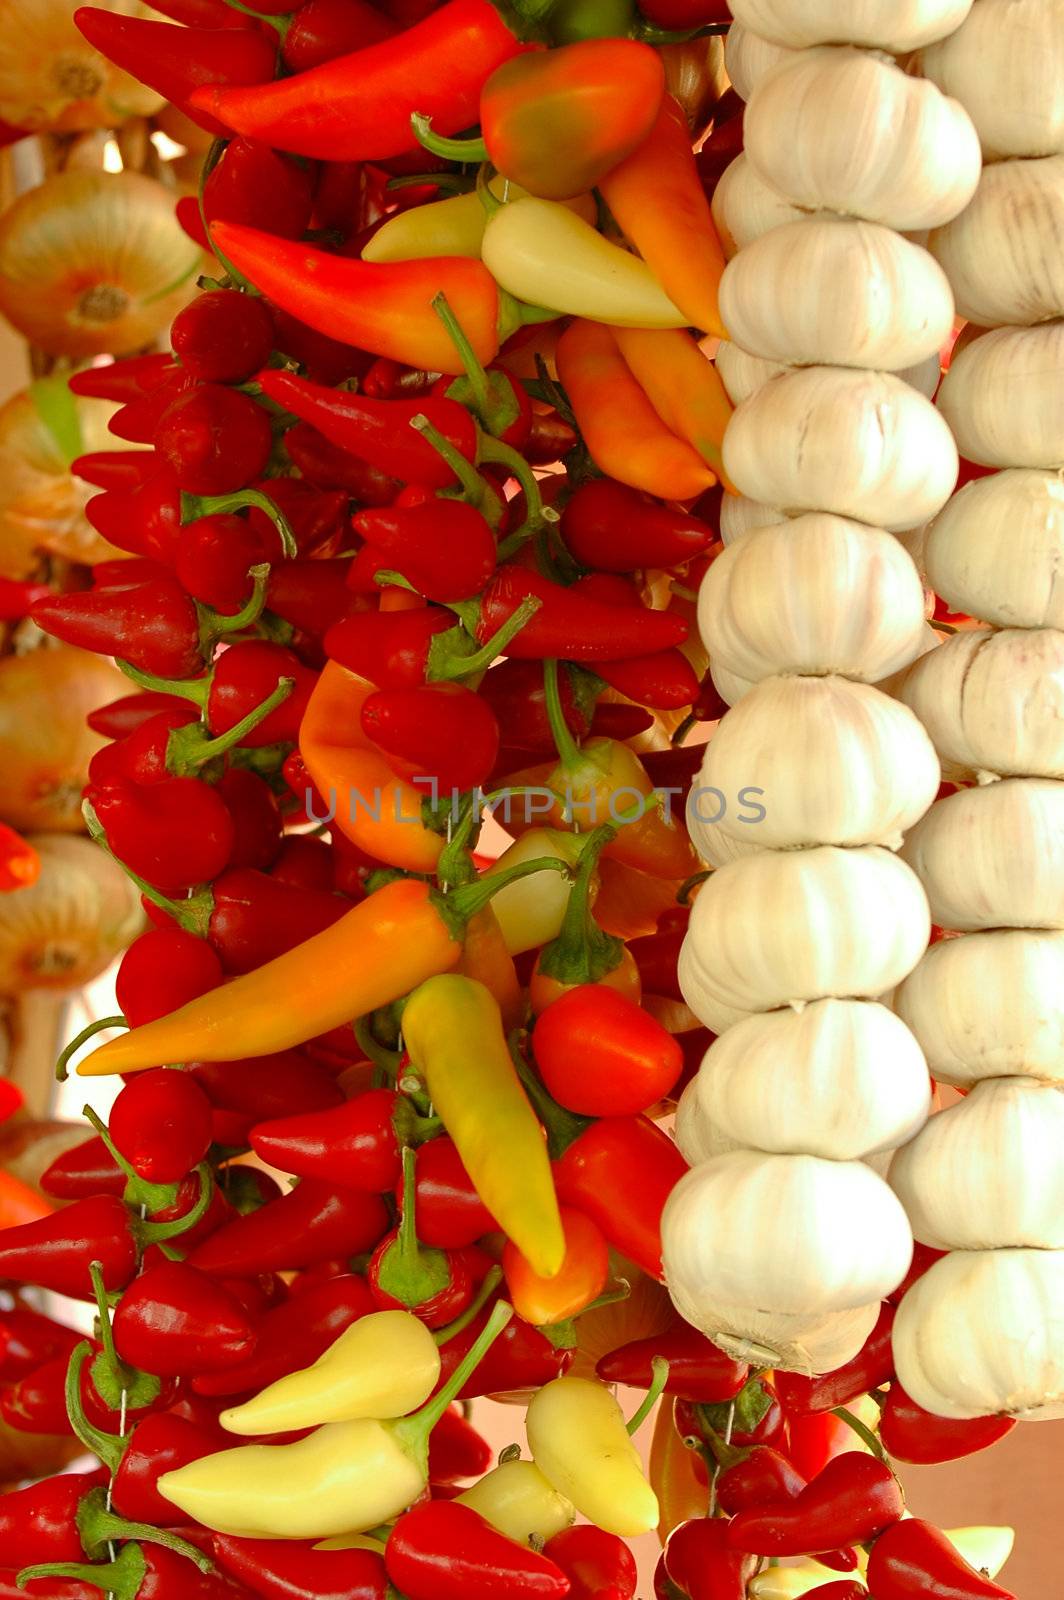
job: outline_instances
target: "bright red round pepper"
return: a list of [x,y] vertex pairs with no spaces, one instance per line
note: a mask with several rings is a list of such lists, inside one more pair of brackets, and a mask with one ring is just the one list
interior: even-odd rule
[[273,348],[274,326],[269,307],[260,297],[227,290],[202,293],[179,313],[171,327],[171,342],[175,356],[193,377],[204,383],[239,383],[248,379],[267,363]]
[[109,1116],[109,1130],[118,1152],[126,1158],[141,1178],[149,1182],[165,1184],[178,1182],[204,1159],[211,1141],[210,1103],[202,1090],[186,1072],[170,1068],[158,1068],[136,1075],[119,1093]]
[[683,1054],[674,1037],[635,1002],[605,984],[585,984],[564,993],[540,1014],[533,1033],[533,1051],[543,1080],[555,1099],[569,1110],[596,1117],[626,1117],[641,1113],[668,1094],[680,1075]]
[[142,1272],[124,1292],[112,1317],[115,1346],[120,1358],[137,1369],[159,1375],[185,1378],[234,1366],[245,1360],[255,1347],[256,1337],[252,1324],[237,1300],[209,1276],[182,1262],[165,1261]]
[[272,433],[267,412],[246,395],[213,383],[200,385],[173,403],[160,420],[155,436],[156,447],[171,465],[181,490],[191,494],[209,496],[233,492],[248,485],[264,471],[272,448]]

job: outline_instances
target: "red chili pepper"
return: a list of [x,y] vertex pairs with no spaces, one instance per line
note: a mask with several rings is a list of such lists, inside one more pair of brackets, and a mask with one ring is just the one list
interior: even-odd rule
[[[723,1467],[716,1481],[718,1503],[730,1515],[762,1507],[771,1508],[787,1500],[794,1500],[806,1486],[806,1480],[783,1454],[769,1446],[760,1445],[745,1448],[738,1458]],[[723,1447],[717,1458],[726,1464],[730,1453],[729,1447]]]
[[145,20],[91,7],[79,7],[73,18],[81,33],[100,53],[144,84],[148,85],[214,135],[226,133],[225,125],[188,105],[191,92],[207,85],[251,85],[269,82],[274,76],[277,47],[264,32],[248,29],[206,29]]
[[121,1425],[121,1390],[127,1384],[125,1413],[129,1422],[173,1403],[177,1384],[138,1373],[117,1374],[108,1354],[98,1345],[82,1340],[84,1355],[80,1362],[77,1349],[71,1356],[53,1359],[0,1393],[0,1415],[8,1426],[20,1432],[68,1437],[72,1435],[70,1395],[74,1382],[78,1385],[81,1405],[96,1425],[104,1429]]
[[494,1455],[490,1444],[463,1416],[460,1409],[451,1406],[429,1436],[429,1479],[434,1486],[455,1484],[480,1477],[493,1465]]
[[160,1376],[187,1377],[236,1366],[247,1358],[255,1346],[255,1331],[239,1303],[220,1284],[183,1262],[166,1261],[143,1271],[125,1291],[112,1317],[115,1346],[120,1358],[139,1370]]
[[193,102],[240,134],[261,139],[278,148],[337,162],[391,157],[417,148],[410,117],[417,111],[431,119],[436,133],[454,134],[476,122],[480,90],[490,72],[524,48],[486,0],[453,0],[407,31],[296,76],[259,89],[205,90]]
[[82,1335],[75,1330],[25,1306],[17,1304],[0,1313],[0,1383],[11,1383],[28,1374],[50,1359],[66,1356],[81,1341]]
[[346,559],[308,559],[287,561],[273,568],[267,585],[266,606],[269,611],[316,639],[341,620],[367,606],[366,599],[351,594],[344,582],[351,563]]
[[823,1376],[810,1377],[784,1372],[777,1373],[776,1388],[787,1413],[800,1414],[834,1410],[894,1379],[894,1367],[891,1341],[894,1318],[894,1307],[884,1302],[874,1328],[857,1355],[841,1367]]
[[360,1318],[378,1309],[364,1277],[347,1272],[311,1286],[266,1313],[258,1326],[258,1343],[248,1361],[225,1372],[193,1379],[192,1389],[199,1395],[224,1396],[259,1391],[283,1375],[315,1362],[343,1331]]
[[385,358],[376,358],[362,381],[363,392],[373,398],[388,399],[424,393],[433,387],[439,375],[431,374]]
[[540,600],[540,608],[505,648],[505,655],[529,659],[559,658],[582,662],[613,661],[655,653],[683,642],[688,632],[686,621],[673,613],[615,606],[577,594],[516,564],[501,567],[481,598],[474,634],[482,644],[513,616],[521,602],[532,596]]
[[334,1256],[351,1257],[376,1247],[388,1224],[387,1214],[379,1197],[355,1190],[336,1188],[314,1179],[305,1179],[294,1189],[248,1215],[236,1218],[195,1248],[188,1258],[190,1264],[215,1275],[245,1276],[276,1270],[293,1270]]
[[173,351],[186,371],[199,381],[210,383],[240,383],[249,379],[268,362],[274,345],[275,329],[270,309],[261,298],[232,290],[219,290],[200,294],[179,313],[171,326],[170,335]]
[[890,1456],[903,1462],[919,1464],[936,1464],[969,1456],[988,1448],[1009,1433],[1016,1425],[1015,1418],[994,1415],[960,1420],[940,1417],[926,1411],[912,1400],[897,1381],[893,1379],[880,1419],[879,1431],[882,1444]]
[[202,384],[174,402],[162,416],[155,437],[156,447],[171,465],[181,490],[196,495],[226,494],[245,487],[264,471],[272,448],[272,433],[267,412],[247,395],[217,384]]
[[679,984],[677,966],[679,955],[686,933],[686,926],[665,930],[629,941],[628,948],[638,968],[644,994],[652,994],[678,1000],[683,998]]
[[228,732],[278,689],[282,679],[289,678],[294,681],[294,689],[267,717],[241,739],[242,746],[254,748],[276,743],[294,742],[311,692],[317,680],[317,674],[306,668],[290,650],[267,641],[253,640],[234,644],[224,651],[217,660],[212,671],[205,709],[208,729],[215,738]]
[[86,509],[86,517],[96,531],[116,547],[161,563],[165,567],[172,567],[181,551],[183,538],[180,492],[174,473],[168,464],[157,458],[157,469],[139,483],[127,488],[111,488],[89,500]]
[[109,1291],[126,1286],[137,1267],[137,1247],[129,1213],[120,1200],[109,1196],[83,1200],[50,1216],[0,1231],[0,1277],[14,1282],[33,1284],[73,1298],[93,1297],[88,1264],[97,1259],[101,1264],[105,1289]]
[[296,1052],[285,1052],[241,1061],[194,1064],[189,1070],[215,1106],[244,1116],[254,1123],[265,1123],[269,1120],[288,1119],[321,1112],[344,1105],[342,1093],[328,1073]]
[[469,1506],[437,1500],[418,1505],[399,1519],[389,1536],[384,1559],[389,1578],[411,1600],[493,1600],[501,1591],[530,1600],[559,1600],[569,1592],[569,1580],[555,1562],[503,1535]]
[[545,1544],[543,1553],[556,1563],[570,1580],[568,1600],[633,1600],[638,1579],[636,1562],[626,1543],[620,1537],[590,1525],[568,1527],[556,1534]]
[[670,1137],[644,1116],[603,1117],[577,1136],[553,1166],[559,1200],[582,1210],[596,1222],[610,1243],[654,1278],[662,1278],[660,1218],[667,1198],[688,1167]]
[[427,1245],[447,1249],[460,1249],[472,1245],[486,1234],[497,1230],[497,1224],[481,1200],[462,1162],[456,1146],[450,1138],[442,1135],[418,1148],[416,1160],[416,1226],[419,1239]]
[[704,1335],[685,1323],[660,1335],[630,1342],[600,1358],[596,1367],[597,1374],[605,1382],[649,1389],[653,1378],[652,1361],[658,1355],[670,1364],[664,1392],[697,1402],[723,1402],[733,1399],[746,1384],[749,1373],[748,1365],[730,1359]]
[[117,859],[165,894],[178,894],[219,876],[229,859],[234,841],[233,822],[219,794],[194,778],[175,778],[149,786],[118,782],[103,788],[90,787],[87,797]]
[[[555,1347],[542,1332],[515,1315],[458,1395],[459,1400],[540,1387],[565,1373],[573,1361],[573,1351]],[[488,1319],[490,1308],[485,1307],[469,1326],[447,1340],[441,1347],[441,1383],[445,1382],[471,1348]]]
[[569,553],[582,565],[595,570],[624,573],[650,567],[669,569],[683,564],[707,549],[715,537],[714,530],[699,517],[671,508],[632,488],[607,478],[595,478],[581,485],[565,503],[559,528]]
[[409,688],[424,684],[429,668],[431,648],[435,637],[455,628],[454,616],[441,608],[429,606],[407,611],[387,612],[367,612],[343,620],[328,630],[323,643],[327,654],[349,670],[384,689]]
[[[481,682],[478,691],[495,713],[500,726],[505,729],[507,746],[539,755],[553,756],[556,750],[547,712],[543,669],[537,661],[510,658],[494,665]],[[562,709],[566,725],[577,740],[589,733],[590,721],[585,704],[576,698],[571,673],[559,672],[558,681]]]
[[699,681],[690,663],[679,649],[670,649],[624,661],[598,663],[596,670],[607,684],[641,705],[657,709],[677,710],[692,705],[698,694]]
[[244,768],[233,767],[224,774],[216,786],[232,817],[236,836],[230,859],[230,870],[245,869],[264,870],[272,867],[282,847],[284,825],[277,797],[265,779]]
[[89,728],[109,739],[115,740],[123,738],[160,711],[184,709],[184,702],[178,697],[152,691],[142,691],[137,693],[121,697],[91,711],[85,719]]
[[157,1068],[135,1076],[120,1092],[109,1114],[109,1132],[115,1145],[141,1178],[154,1183],[177,1183],[205,1158],[211,1139],[210,1103],[203,1091],[187,1073],[169,1068]]
[[1016,1600],[1016,1596],[973,1568],[940,1530],[928,1522],[915,1518],[896,1522],[877,1538],[870,1555],[867,1572],[868,1587],[877,1600],[949,1600]]
[[153,445],[162,418],[172,405],[180,398],[190,393],[197,385],[191,375],[178,368],[174,374],[156,388],[138,398],[128,401],[108,421],[108,431],[118,438],[131,443]]
[[261,1122],[250,1131],[251,1146],[261,1159],[278,1170],[304,1177],[314,1177],[379,1195],[392,1190],[402,1177],[400,1130],[405,1138],[415,1120],[409,1100],[393,1091],[384,1088],[371,1090],[339,1105],[299,1115],[286,1115],[272,1121]]
[[[744,103],[733,89],[728,89],[714,108],[713,128],[696,155],[696,168],[706,196],[711,199],[723,172],[743,150],[743,121]],[[686,0],[664,0],[665,4],[684,4]]]
[[392,22],[366,0],[308,0],[294,14],[282,45],[282,60],[291,72],[303,72],[392,36],[398,30]]
[[399,481],[387,475],[376,466],[337,447],[316,429],[305,423],[299,423],[285,434],[284,443],[287,454],[306,480],[319,488],[344,490],[362,506],[389,505],[401,488]]
[[[367,541],[366,552],[378,557],[378,565],[399,571],[426,599],[445,602],[467,599],[483,590],[496,567],[496,543],[488,522],[475,507],[463,501],[433,499],[417,506],[395,506],[362,511],[354,517],[354,528]],[[377,402],[382,405],[406,404],[402,402]]]
[[767,1556],[816,1554],[873,1539],[903,1515],[904,1499],[900,1484],[886,1462],[852,1450],[833,1459],[794,1499],[741,1512],[728,1524],[727,1541],[730,1548]]
[[666,1575],[689,1600],[745,1600],[747,1583],[757,1570],[757,1558],[732,1549],[726,1541],[727,1522],[723,1519],[702,1518],[681,1523],[669,1536],[664,1555]]
[[90,1584],[94,1593],[101,1592],[113,1600],[247,1600],[248,1591],[215,1574],[204,1557],[202,1565],[193,1564],[184,1553],[178,1553],[162,1545],[130,1542],[123,1545],[114,1559],[97,1564],[49,1563],[25,1569],[25,1577],[51,1577],[76,1580],[80,1584]]
[[211,1539],[211,1552],[222,1571],[266,1600],[386,1600],[388,1585],[382,1556],[369,1549],[318,1550],[311,1541],[251,1540],[216,1533]]
[[786,1426],[786,1452],[793,1465],[809,1480],[817,1476],[833,1458],[853,1448],[853,1431],[843,1419],[830,1412],[818,1412],[805,1415],[789,1415]]
[[[117,1164],[102,1137],[94,1136],[62,1152],[42,1174],[38,1184],[44,1193],[61,1200],[81,1200],[103,1195],[124,1196],[129,1175]],[[72,1341],[78,1343],[79,1336]]]
[[460,794],[485,784],[495,765],[499,744],[499,726],[491,709],[475,692],[458,684],[438,683],[417,687],[379,690],[366,698],[361,714],[363,732],[387,755],[395,771],[433,794]]
[[97,1541],[96,1526],[100,1525],[99,1506],[91,1491],[100,1485],[103,1475],[97,1470],[89,1473],[69,1473],[52,1476],[32,1485],[0,1495],[0,1546],[5,1564],[17,1568],[41,1561],[81,1560]]
[[347,901],[331,893],[293,888],[259,870],[238,867],[222,874],[211,887],[213,906],[207,934],[227,973],[238,974],[248,972],[323,931],[351,908]]
[[[299,239],[310,221],[313,198],[313,173],[307,167],[254,140],[233,138],[206,179],[203,195],[203,212],[208,225],[223,221],[245,224],[260,229],[276,238]],[[282,340],[278,328],[279,347],[291,354]]]
[[189,678],[203,672],[198,620],[194,604],[175,581],[157,577],[122,589],[99,589],[49,597],[38,602],[31,611],[32,619],[45,631],[67,643],[98,653],[118,656],[144,672],[168,678]]
[[415,1155],[412,1149],[404,1148],[402,1155],[402,1188],[399,1226],[384,1236],[371,1257],[367,1270],[367,1279],[377,1304],[383,1309],[408,1309],[430,1327],[439,1328],[455,1320],[470,1303],[473,1293],[472,1273],[463,1253],[422,1246],[417,1237],[415,1217]]
[[175,21],[191,26],[218,28],[253,28],[257,26],[256,21],[247,13],[235,11],[223,0],[162,0],[161,4],[152,8]]
[[150,1415],[137,1422],[127,1436],[108,1434],[94,1427],[81,1415],[76,1420],[76,1432],[84,1444],[106,1464],[112,1474],[111,1497],[113,1507],[121,1516],[143,1523],[171,1524],[174,1514],[173,1505],[160,1494],[157,1487],[158,1479],[165,1473],[224,1448],[228,1437],[216,1428],[207,1429],[170,1411]]
[[269,874],[276,880],[301,889],[328,890],[334,888],[334,859],[330,844],[323,839],[304,835],[290,834],[285,839]]
[[97,751],[89,762],[88,777],[91,785],[102,788],[127,781],[146,785],[167,781],[177,774],[170,763],[171,736],[182,729],[200,725],[198,711],[187,705],[157,713],[149,718],[131,733]]
[[28,615],[33,605],[49,596],[52,592],[47,584],[23,582],[0,576],[0,622],[17,621]]
[[553,1097],[568,1110],[595,1117],[633,1117],[667,1095],[679,1076],[683,1055],[674,1037],[634,1001],[604,984],[590,983],[568,990],[546,1007],[537,1020],[533,1034],[533,1050],[542,1078]]
[[105,365],[88,367],[69,376],[68,385],[72,393],[81,397],[105,399],[123,404],[153,391],[178,372],[177,364],[170,352],[122,358]]
[[103,489],[126,489],[135,487],[146,480],[156,468],[157,462],[153,452],[141,450],[103,450],[82,454],[71,463],[70,470],[72,475],[96,487]]
[[130,1026],[138,1026],[166,1014],[218,985],[222,980],[222,966],[210,945],[179,928],[152,929],[134,941],[123,954],[116,979],[116,999]]

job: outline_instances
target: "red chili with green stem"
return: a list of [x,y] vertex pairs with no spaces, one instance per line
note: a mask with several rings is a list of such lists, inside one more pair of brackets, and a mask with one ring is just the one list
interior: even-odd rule
[[308,1287],[264,1314],[259,1324],[257,1346],[246,1362],[227,1371],[194,1379],[191,1387],[198,1395],[223,1396],[256,1392],[288,1373],[314,1363],[346,1329],[362,1317],[378,1309],[365,1278],[348,1272]]
[[[544,1334],[515,1315],[480,1365],[460,1391],[457,1399],[471,1399],[486,1395],[540,1387],[565,1373],[573,1361],[573,1351],[555,1347]],[[441,1382],[445,1381],[467,1354],[487,1322],[490,1311],[485,1307],[480,1309],[474,1318],[441,1345]]]
[[31,611],[32,619],[47,633],[79,648],[127,660],[137,669],[166,678],[189,678],[203,671],[199,618],[192,600],[174,579],[157,577],[120,589],[98,589],[48,597],[38,602]]
[[220,875],[229,860],[234,840],[233,822],[220,796],[213,789],[193,778],[174,778],[148,787],[122,780],[104,787],[90,786],[85,803],[91,831],[98,830],[114,857],[164,894],[181,894]]
[[706,1517],[683,1522],[670,1533],[664,1554],[665,1575],[688,1600],[745,1600],[748,1580],[754,1576],[758,1567],[757,1558],[735,1550],[728,1545],[726,1535],[728,1523],[724,1520]]
[[777,1373],[776,1388],[786,1412],[797,1415],[835,1410],[891,1381],[894,1376],[892,1333],[895,1312],[893,1306],[884,1302],[875,1325],[858,1354],[842,1366],[827,1374],[815,1377],[783,1372]]
[[836,1457],[794,1498],[741,1511],[728,1524],[727,1541],[730,1548],[764,1556],[807,1555],[830,1552],[873,1539],[901,1517],[906,1507],[900,1484],[888,1465],[875,1457],[852,1450]]
[[[331,1075],[295,1051],[230,1062],[193,1064],[188,1070],[216,1107],[248,1118],[251,1124],[267,1125],[271,1121],[289,1121],[343,1107],[347,1103]],[[282,1163],[278,1163],[280,1170],[291,1170]]]
[[206,1157],[211,1138],[210,1103],[200,1087],[186,1072],[169,1068],[158,1068],[138,1075],[122,1088],[109,1114],[109,1133],[118,1152],[126,1158],[139,1177],[150,1183],[167,1184],[177,1183]]
[[34,1370],[48,1360],[68,1355],[82,1338],[78,1332],[29,1307],[17,1303],[0,1313],[0,1383],[11,1383]]
[[378,1087],[365,1092],[344,1103],[325,1109],[258,1123],[251,1131],[251,1146],[266,1164],[300,1177],[315,1177],[379,1195],[389,1192],[403,1179],[403,1148],[431,1136],[437,1129],[436,1122],[419,1117],[409,1099],[393,1090]]
[[535,598],[541,603],[537,612],[505,649],[507,656],[543,660],[551,657],[580,662],[614,661],[655,653],[680,643],[687,637],[687,623],[677,615],[643,608],[607,605],[573,592],[523,567],[512,564],[501,567],[476,606],[469,602],[469,627],[480,644],[502,627],[526,599]]
[[597,674],[611,687],[643,706],[656,709],[677,710],[692,705],[699,693],[699,681],[687,657],[679,649],[670,649],[622,661],[597,663]]
[[562,511],[560,529],[567,550],[579,564],[592,570],[624,573],[649,568],[669,569],[679,566],[705,551],[716,536],[712,527],[698,517],[670,507],[610,478],[596,477],[579,486],[566,501]]
[[155,436],[156,449],[171,464],[181,490],[191,495],[217,496],[243,489],[262,474],[272,451],[273,436],[268,413],[245,393],[216,384],[201,384],[174,402],[161,417]]
[[268,363],[276,335],[270,307],[260,298],[235,290],[214,290],[199,295],[177,314],[170,331],[172,349],[184,369],[200,382],[234,384],[244,383]]
[[[91,1586],[113,1600],[247,1600],[248,1591],[215,1574],[209,1558],[188,1544],[179,1555],[165,1546],[136,1542],[125,1543],[112,1560],[91,1565],[79,1563],[48,1563],[27,1567],[19,1576],[23,1584],[37,1578],[72,1579]],[[146,1536],[142,1531],[138,1540],[143,1541]]]
[[378,1305],[385,1309],[403,1308],[411,1311],[430,1328],[440,1328],[453,1321],[469,1304],[473,1295],[473,1284],[469,1269],[460,1252],[450,1252],[420,1245],[416,1234],[415,1203],[414,1150],[407,1145],[402,1152],[402,1196],[399,1227],[383,1239],[374,1252],[367,1269],[367,1278]]
[[183,1262],[165,1261],[145,1269],[124,1292],[115,1311],[112,1324],[115,1349],[122,1362],[160,1377],[186,1378],[239,1365],[252,1353],[256,1342],[255,1328],[239,1302],[212,1278]]
[[175,922],[186,932],[210,941],[227,973],[248,971],[330,926],[351,907],[344,900],[328,892],[296,889],[255,868],[233,868],[222,873],[213,883],[185,899],[170,899],[132,873],[142,893],[149,916],[161,928]]
[[418,1238],[425,1244],[444,1249],[458,1249],[472,1245],[486,1234],[497,1230],[497,1224],[481,1200],[463,1164],[454,1142],[448,1136],[440,1136],[419,1147],[416,1158],[415,1208]]
[[118,698],[90,712],[86,718],[87,727],[111,740],[122,739],[159,711],[182,709],[183,703],[179,697],[147,691]]
[[301,473],[305,480],[319,488],[343,490],[362,506],[389,505],[402,487],[398,479],[390,476],[368,461],[339,448],[308,423],[298,423],[284,435],[284,448],[292,463]]
[[[208,172],[203,185],[202,215],[208,226],[217,221],[230,221],[257,227],[279,239],[300,239],[310,222],[313,202],[314,174],[309,164],[296,161],[256,140],[232,137]],[[283,329],[278,328],[278,347],[291,355],[283,338]]]
[[338,57],[367,47],[393,35],[397,30],[395,24],[366,0],[306,0],[290,18],[282,40],[281,55],[286,67],[292,72],[304,72]]
[[748,1380],[748,1364],[734,1361],[697,1330],[684,1323],[659,1335],[630,1342],[601,1357],[596,1366],[597,1375],[606,1383],[649,1389],[653,1380],[652,1362],[656,1356],[668,1362],[669,1370],[664,1392],[692,1402],[717,1403],[729,1401],[738,1395]]
[[246,1539],[217,1533],[211,1539],[211,1552],[220,1570],[265,1600],[388,1600],[388,1584],[382,1556],[370,1549],[319,1550],[309,1541],[291,1541]]
[[379,586],[378,573],[397,571],[412,588],[429,600],[444,603],[469,599],[483,589],[495,571],[497,555],[494,535],[485,517],[473,506],[461,500],[435,499],[416,506],[394,506],[361,511],[353,519],[354,528],[366,542],[352,568],[348,586],[367,594],[376,592]]

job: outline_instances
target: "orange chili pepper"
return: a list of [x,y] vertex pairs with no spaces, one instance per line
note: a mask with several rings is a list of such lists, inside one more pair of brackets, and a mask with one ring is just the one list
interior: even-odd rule
[[717,480],[693,447],[668,429],[623,358],[613,329],[577,318],[559,339],[557,349],[558,371],[592,460],[608,476],[664,499],[692,500]]
[[667,294],[698,329],[726,337],[718,310],[718,287],[726,262],[698,172],[683,111],[672,95],[665,96],[653,128],[644,142],[600,180],[598,187],[618,224],[653,271]]
[[564,1258],[559,1272],[549,1278],[539,1275],[511,1239],[504,1246],[502,1261],[509,1298],[519,1316],[534,1326],[547,1326],[567,1320],[584,1310],[603,1292],[609,1273],[609,1250],[605,1237],[594,1221],[578,1210],[563,1205],[560,1210],[565,1246]]
[[686,1448],[674,1423],[674,1399],[666,1396],[658,1410],[650,1453],[648,1477],[657,1495],[661,1514],[658,1529],[659,1540],[663,1546],[672,1530],[684,1522],[707,1515],[709,1499],[708,1485],[701,1482],[696,1473],[694,1452]]
[[8,1172],[0,1171],[0,1229],[9,1228],[35,1221],[52,1214],[54,1208],[45,1197]]
[[733,410],[715,366],[705,355],[692,335],[683,329],[646,330],[616,328],[614,334],[625,362],[664,424],[693,447],[730,492],[735,490],[722,469],[722,440]]
[[0,821],[0,892],[12,891],[31,886],[39,878],[41,862],[37,851],[15,830]]
[[513,958],[508,949],[495,913],[490,906],[472,918],[468,925],[461,958],[456,970],[462,975],[480,982],[489,990],[499,1007],[507,1034],[523,1022],[525,1005]]

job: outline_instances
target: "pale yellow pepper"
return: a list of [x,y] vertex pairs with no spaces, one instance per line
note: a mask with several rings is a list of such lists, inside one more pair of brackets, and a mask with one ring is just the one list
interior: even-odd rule
[[[574,882],[565,874],[545,869],[511,883],[493,896],[492,906],[508,950],[513,955],[537,948],[555,938],[560,931]],[[560,858],[575,866],[579,858],[582,839],[578,836],[558,829],[534,828],[525,833],[494,862],[485,876],[489,878],[516,864],[551,856]],[[511,802],[516,809],[526,803],[520,795]]]
[[631,1441],[622,1411],[607,1386],[584,1378],[563,1377],[550,1382],[537,1392],[527,1409],[526,1426],[533,1459],[549,1482],[572,1502],[578,1512],[603,1530],[628,1538],[656,1528],[659,1517],[658,1499],[647,1479],[639,1453]]
[[[364,247],[361,258],[372,263],[451,256],[479,258],[489,215],[478,194],[471,192],[399,212],[381,226]],[[489,190],[499,201],[527,198],[527,191],[507,181],[501,174],[490,181]],[[596,218],[596,205],[592,195],[581,195],[563,204],[590,224]]]
[[574,1505],[549,1482],[533,1461],[516,1459],[501,1463],[457,1497],[459,1502],[473,1508],[500,1532],[524,1544],[545,1542],[572,1524],[576,1514]]
[[228,1431],[245,1436],[292,1431],[322,1424],[352,1421],[367,1418],[392,1419],[404,1416],[428,1399],[439,1378],[441,1364],[438,1348],[425,1324],[406,1310],[387,1310],[365,1316],[346,1329],[312,1365],[283,1376],[246,1403],[223,1411],[219,1420]]

